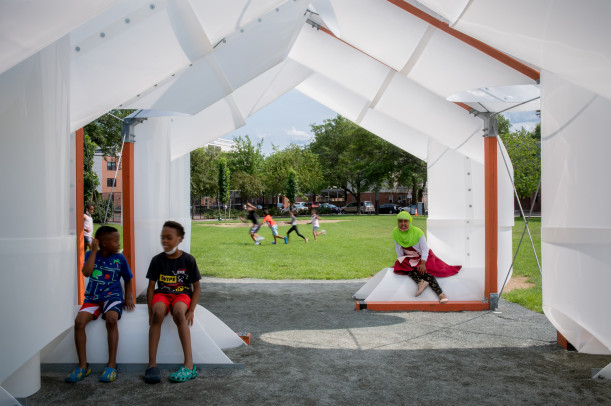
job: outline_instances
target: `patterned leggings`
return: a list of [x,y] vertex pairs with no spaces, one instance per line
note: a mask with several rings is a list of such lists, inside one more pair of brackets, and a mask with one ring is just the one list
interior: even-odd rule
[[291,226],[287,233],[287,238],[293,230],[294,231],[295,231],[297,235],[305,240],[306,238],[301,234],[299,232],[297,228],[297,226]]
[[443,292],[434,276],[428,273],[421,274],[417,271],[409,271],[407,272],[405,271],[401,273],[408,276],[413,279],[417,284],[422,280],[427,281],[434,292],[438,295],[442,294]]

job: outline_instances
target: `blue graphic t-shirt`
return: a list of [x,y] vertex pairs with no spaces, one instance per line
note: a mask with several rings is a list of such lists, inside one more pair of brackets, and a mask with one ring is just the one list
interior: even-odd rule
[[[125,257],[120,252],[105,258],[100,251],[98,251],[95,260],[94,269],[92,274],[89,279],[85,293],[85,301],[91,303],[101,303],[113,298],[123,301],[123,291],[120,281],[121,277],[126,281],[130,280],[133,276],[130,268]],[[85,262],[90,256],[92,251],[85,252]]]

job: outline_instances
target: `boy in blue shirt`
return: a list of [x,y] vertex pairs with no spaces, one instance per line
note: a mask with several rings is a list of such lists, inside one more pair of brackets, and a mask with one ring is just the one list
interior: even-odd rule
[[[66,377],[65,381],[71,383],[77,383],[92,373],[86,358],[86,335],[85,328],[88,323],[98,318],[100,314],[105,321],[108,334],[108,349],[109,357],[107,365],[99,380],[103,382],[111,382],[115,380],[117,375],[116,357],[119,337],[117,322],[121,317],[123,306],[129,311],[134,310],[134,304],[132,298],[132,274],[125,257],[119,252],[120,246],[120,236],[116,228],[108,226],[101,226],[96,232],[91,245],[91,250],[86,253],[82,272],[85,277],[90,277],[85,293],[85,299],[75,319],[75,344],[80,364]],[[125,283],[125,302],[120,281],[122,277]]]

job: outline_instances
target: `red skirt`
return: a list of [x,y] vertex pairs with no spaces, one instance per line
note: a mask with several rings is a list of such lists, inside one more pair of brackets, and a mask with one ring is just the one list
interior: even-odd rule
[[[433,250],[429,250],[429,255],[426,264],[427,273],[428,273],[436,277],[448,277],[457,274],[463,266],[457,265],[449,265],[434,255]],[[416,270],[417,268],[411,266],[407,258],[401,263],[397,260],[394,265],[394,272],[400,274],[405,274],[408,272]]]

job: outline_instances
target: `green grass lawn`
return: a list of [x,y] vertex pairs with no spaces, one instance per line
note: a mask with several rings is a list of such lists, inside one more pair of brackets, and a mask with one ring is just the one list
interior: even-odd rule
[[[385,267],[391,266],[396,259],[390,233],[396,221],[394,216],[354,216],[327,216],[322,219],[320,225],[328,234],[318,237],[318,242],[314,242],[311,224],[298,224],[299,231],[310,240],[306,243],[293,232],[288,246],[283,243],[276,245],[271,244],[273,240],[271,231],[267,226],[261,227],[258,234],[266,238],[260,246],[255,246],[249,235],[249,227],[220,227],[218,222],[192,222],[191,253],[195,256],[204,275],[228,278],[299,279],[350,279],[370,277]],[[279,234],[284,236],[290,227],[286,222],[289,218],[276,218],[279,228]],[[419,216],[414,223],[419,227],[425,226],[425,220]],[[301,221],[309,217],[299,217]]]
[[[502,297],[532,310],[542,313],[542,285],[541,276],[535,258],[530,240],[526,232],[513,266],[513,276],[523,276],[528,278],[527,282],[535,284],[535,286],[527,289],[517,289],[507,293],[503,293]],[[541,263],[541,244],[540,242],[541,218],[531,218],[528,225],[531,233],[539,261]],[[521,218],[515,220],[515,224],[513,230],[513,250],[512,259],[521,237],[524,227],[525,222]]]
[[[371,277],[383,268],[392,266],[396,258],[390,233],[396,222],[396,216],[352,215],[322,216],[321,228],[327,231],[326,235],[318,237],[319,241],[314,243],[311,224],[299,224],[299,231],[310,240],[307,244],[293,232],[289,244],[272,245],[273,238],[268,227],[261,227],[259,234],[265,238],[261,246],[255,246],[249,235],[249,226],[238,221],[208,222],[192,222],[191,252],[196,258],[203,275],[226,278],[293,279],[354,279]],[[542,313],[541,279],[528,237],[526,234],[515,262],[513,276],[526,276],[529,282],[536,284],[533,288],[514,290],[503,294],[503,298]],[[540,219],[531,219],[529,225],[540,260]],[[523,219],[516,219],[513,231],[513,253],[517,247],[524,225]],[[275,218],[278,223],[280,235],[285,235],[289,228],[288,218]],[[426,216],[413,217],[414,225],[426,231]],[[241,225],[238,227],[225,227],[221,225]],[[121,231],[122,226],[111,224]],[[310,221],[307,216],[298,219]],[[337,221],[327,223],[326,220]]]

